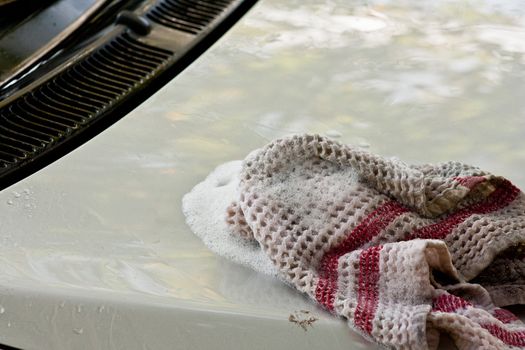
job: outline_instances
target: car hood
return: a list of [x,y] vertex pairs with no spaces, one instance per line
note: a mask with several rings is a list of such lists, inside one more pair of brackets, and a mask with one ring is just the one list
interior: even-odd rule
[[[525,102],[521,96],[525,85],[525,15],[519,1],[471,3],[439,2],[340,1],[268,0],[261,2],[226,35],[190,67],[121,121],[58,161],[0,193],[0,342],[24,348],[75,349],[251,348],[376,348],[348,330],[344,322],[326,313],[287,286],[212,254],[188,228],[181,210],[181,197],[219,164],[240,158],[274,138],[294,133],[319,133],[412,163],[454,160],[470,163],[506,177],[520,187],[525,187],[525,175],[522,170],[525,157]],[[307,332],[289,321],[289,315],[307,309],[318,319]]]

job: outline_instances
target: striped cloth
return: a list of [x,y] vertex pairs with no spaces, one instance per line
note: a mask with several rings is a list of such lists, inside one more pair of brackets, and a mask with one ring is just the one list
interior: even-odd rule
[[350,327],[377,343],[396,349],[437,349],[441,333],[448,333],[459,349],[525,349],[525,325],[503,306],[525,303],[525,198],[522,192],[505,179],[457,162],[414,166],[377,156],[358,148],[353,148],[316,135],[301,135],[278,140],[249,155],[243,164],[239,188],[239,199],[228,208],[227,220],[233,232],[251,240],[256,240],[279,270],[283,279],[333,313],[346,319]]

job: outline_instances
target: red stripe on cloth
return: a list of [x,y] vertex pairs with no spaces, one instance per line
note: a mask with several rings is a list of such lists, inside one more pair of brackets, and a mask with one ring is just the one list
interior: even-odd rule
[[378,305],[379,297],[379,293],[378,284],[380,275],[379,271],[380,257],[380,252],[383,246],[374,246],[361,252],[359,263],[359,274],[358,293],[356,310],[354,316],[354,325],[369,334],[371,333],[373,327],[372,322]]
[[359,248],[372,239],[397,217],[409,210],[393,200],[385,203],[368,215],[359,225],[354,228],[340,244],[326,252],[321,261],[318,269],[319,279],[316,289],[316,300],[326,308],[332,311],[338,282],[338,261],[341,256]]
[[[473,306],[473,304],[462,298],[449,294],[443,294],[438,297],[433,299],[433,306],[432,311],[450,312],[454,312],[458,310]],[[494,308],[491,313],[494,318],[504,323],[511,323],[519,320],[519,318],[509,311],[504,309],[498,308]]]
[[499,187],[495,190],[484,200],[465,208],[459,210],[440,221],[434,224],[428,225],[416,230],[409,236],[408,240],[417,238],[432,239],[444,239],[452,230],[471,216],[475,214],[485,214],[493,212],[503,208],[507,206],[516,199],[520,192],[520,190],[507,180],[503,180]]
[[[370,214],[355,228],[351,231],[342,243],[328,251],[323,257],[318,268],[319,279],[315,293],[316,300],[330,311],[334,310],[334,301],[338,286],[338,263],[341,256],[359,248],[376,236],[397,217],[409,210],[395,201],[391,201],[384,204]],[[419,229],[413,232],[408,239],[421,238],[444,238],[458,225],[474,214],[485,214],[498,210],[507,206],[519,195],[520,191],[508,181],[503,180],[497,189],[484,200],[462,209],[438,222]],[[363,303],[359,312],[357,318],[365,331],[371,330],[371,321],[375,312],[375,307],[370,308],[372,298],[363,290]],[[365,278],[361,283],[369,284]]]
[[433,299],[433,305],[432,311],[447,312],[454,312],[459,309],[463,309],[473,305],[471,303],[464,299],[451,294],[446,294],[442,294],[436,298]]
[[[469,307],[473,307],[473,304],[462,298],[449,294],[443,294],[433,300],[433,306],[432,311],[437,312],[444,312],[453,313],[460,309],[464,309]],[[480,326],[489,331],[493,335],[508,345],[515,346],[525,346],[525,331],[509,331],[495,324],[481,324]],[[508,311],[497,307],[492,314],[494,317],[504,323],[512,322],[518,320],[518,318]]]
[[481,176],[469,176],[467,177],[455,177],[454,180],[464,186],[470,189],[471,189],[480,183],[488,180],[485,177]]
[[511,323],[519,320],[520,319],[511,312],[507,310],[499,308],[497,308],[493,310],[492,315],[497,319],[503,323]]
[[487,330],[491,333],[491,334],[499,339],[508,345],[521,347],[525,347],[525,331],[510,331],[503,328],[497,325],[493,324],[485,324],[480,326]]

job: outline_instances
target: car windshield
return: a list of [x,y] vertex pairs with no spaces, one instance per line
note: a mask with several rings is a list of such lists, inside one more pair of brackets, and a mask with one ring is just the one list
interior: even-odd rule
[[0,0],[0,86],[13,74],[27,68],[50,49],[56,45],[72,31],[81,25],[83,19],[88,16],[105,2],[104,0],[54,0],[38,1],[12,0],[4,3]]

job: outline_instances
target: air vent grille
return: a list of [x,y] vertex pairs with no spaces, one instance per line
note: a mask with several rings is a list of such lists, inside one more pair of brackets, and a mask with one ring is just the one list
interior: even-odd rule
[[192,34],[197,34],[205,28],[227,8],[233,0],[164,0],[159,2],[145,15],[151,20],[165,26]]
[[206,50],[249,10],[258,0],[137,0],[133,1],[115,1],[115,5],[104,7],[92,18],[87,18],[85,26],[61,42],[60,49],[19,76],[0,87],[0,190],[31,174],[61,157],[96,135],[127,114],[182,71]]
[[60,141],[94,119],[104,111],[145,81],[151,78],[173,56],[173,52],[148,45],[138,41],[126,33],[117,36],[77,63],[68,68],[54,78],[8,105],[0,109],[0,168],[7,168],[40,152],[50,145]]

